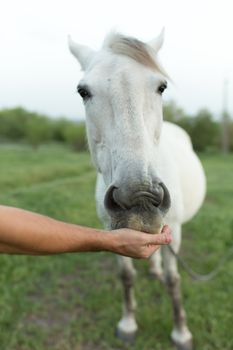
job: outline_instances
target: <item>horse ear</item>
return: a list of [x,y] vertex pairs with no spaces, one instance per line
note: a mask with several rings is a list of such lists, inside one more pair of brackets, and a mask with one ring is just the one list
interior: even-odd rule
[[163,44],[164,40],[164,35],[165,31],[164,27],[163,27],[158,37],[155,38],[149,42],[148,43],[153,49],[157,55],[158,52],[161,48]]
[[93,50],[88,47],[87,46],[78,44],[73,41],[69,35],[68,37],[68,43],[70,51],[75,57],[79,62],[83,70],[85,70],[90,62],[94,54],[94,50]]

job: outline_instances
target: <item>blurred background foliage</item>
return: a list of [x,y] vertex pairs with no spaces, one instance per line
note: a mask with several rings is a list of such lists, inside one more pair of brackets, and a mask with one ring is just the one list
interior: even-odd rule
[[69,120],[65,118],[52,119],[47,116],[35,112],[31,112],[18,106],[17,108],[0,110],[0,142],[8,142],[23,143],[31,145],[35,149],[41,145],[46,143],[53,142],[66,144],[74,150],[81,151],[87,150],[87,146],[85,130],[85,123]]
[[[62,143],[67,145],[72,149],[78,151],[83,151],[87,150],[87,145],[85,127],[85,122],[77,122],[64,118],[52,119],[45,115],[29,111],[20,107],[10,109],[4,109],[0,111],[0,142],[16,142],[29,144],[36,149],[42,144],[52,142]],[[194,148],[197,152],[215,152],[221,150],[222,126],[221,121],[215,119],[211,112],[207,109],[201,109],[194,115],[189,115],[172,100],[164,105],[164,119],[175,123],[184,128],[188,133],[192,140]],[[233,152],[233,121],[228,117],[228,123],[227,127],[229,144],[228,145],[229,151]]]
[[[194,149],[198,152],[211,152],[220,151],[222,148],[222,120],[216,120],[210,111],[206,108],[201,109],[194,115],[188,115],[182,108],[178,107],[174,101],[171,101],[164,106],[164,119],[171,122],[177,124],[186,130],[190,136],[192,140]],[[228,130],[228,139],[229,141],[228,150],[232,152],[233,150],[233,122],[230,118],[230,116],[227,116]]]

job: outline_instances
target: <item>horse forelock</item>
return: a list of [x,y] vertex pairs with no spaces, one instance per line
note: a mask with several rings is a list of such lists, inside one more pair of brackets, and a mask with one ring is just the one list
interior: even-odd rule
[[111,50],[115,54],[128,56],[137,62],[151,69],[160,73],[169,79],[168,75],[158,62],[156,58],[156,54],[151,47],[147,44],[135,38],[122,35],[118,33],[112,33],[106,37],[104,44],[104,46]]

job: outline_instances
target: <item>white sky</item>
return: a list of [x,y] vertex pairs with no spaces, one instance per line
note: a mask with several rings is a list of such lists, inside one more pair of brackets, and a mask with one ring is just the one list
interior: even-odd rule
[[224,78],[229,79],[228,100],[229,111],[233,115],[233,1],[229,0],[124,0],[100,0],[96,1],[78,0],[0,0],[0,107],[12,107],[20,105],[28,109],[46,113],[52,116],[64,116],[74,118],[79,118],[83,116],[84,112],[81,101],[75,91],[79,80],[82,74],[78,65],[75,60],[70,54],[67,47],[67,34],[71,34],[73,39],[81,43],[90,45],[94,48],[99,48],[106,33],[113,28],[146,41],[158,35],[162,27],[165,26],[165,43],[160,55],[161,61],[175,83],[166,94],[165,99],[175,99],[180,106],[190,113],[195,113],[200,107],[207,107],[218,117],[221,111],[223,83]]

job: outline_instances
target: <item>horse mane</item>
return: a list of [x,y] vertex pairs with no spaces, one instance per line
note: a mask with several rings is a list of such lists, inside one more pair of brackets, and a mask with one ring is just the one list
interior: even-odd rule
[[156,59],[156,54],[152,47],[145,43],[135,38],[126,36],[114,32],[109,34],[106,38],[104,42],[104,47],[109,48],[112,52],[116,54],[128,56],[137,62],[153,70],[157,71],[169,79],[168,75],[158,62],[157,57]]

